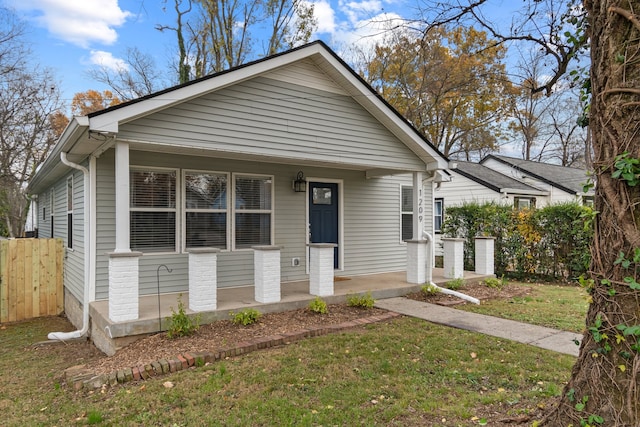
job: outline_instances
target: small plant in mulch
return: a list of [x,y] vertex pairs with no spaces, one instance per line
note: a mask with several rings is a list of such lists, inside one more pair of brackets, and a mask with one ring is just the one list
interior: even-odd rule
[[236,325],[241,325],[246,326],[257,323],[262,314],[257,310],[252,308],[248,308],[240,312],[231,312],[230,315],[232,319],[232,323]]
[[326,303],[322,298],[318,297],[314,298],[309,304],[309,305],[308,309],[314,313],[321,314],[327,314],[328,312],[328,308]]
[[200,323],[200,315],[197,315],[193,318],[187,315],[186,313],[184,304],[180,295],[178,298],[178,310],[177,312],[171,307],[172,316],[167,319],[169,323],[167,334],[168,338],[174,338],[188,336],[194,334],[199,329]]
[[427,284],[423,285],[421,288],[421,292],[427,296],[434,295],[438,294],[441,290],[436,286],[430,283]]
[[453,290],[453,291],[461,289],[465,284],[465,280],[462,278],[458,278],[449,281],[445,283],[445,287],[448,289]]
[[484,279],[483,283],[488,287],[491,288],[500,290],[505,287],[508,283],[507,279],[502,276],[503,277],[499,279],[497,278],[490,278]]
[[370,309],[374,307],[375,301],[372,296],[370,292],[365,293],[367,294],[359,295],[351,295],[347,297],[347,306],[354,307],[366,309]]

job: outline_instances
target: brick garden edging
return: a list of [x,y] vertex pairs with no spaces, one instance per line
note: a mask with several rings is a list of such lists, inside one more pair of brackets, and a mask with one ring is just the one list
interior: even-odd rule
[[160,359],[141,366],[130,367],[106,374],[97,375],[86,369],[84,365],[70,367],[64,371],[66,381],[74,390],[95,389],[122,384],[133,381],[146,380],[152,377],[163,375],[194,367],[198,367],[227,358],[249,353],[254,351],[283,345],[308,338],[320,336],[341,331],[364,325],[383,321],[402,316],[398,313],[388,312],[382,314],[354,320],[334,325],[311,327],[292,332],[256,338],[249,341],[241,342],[233,347],[225,348],[212,352],[186,352],[169,359]]

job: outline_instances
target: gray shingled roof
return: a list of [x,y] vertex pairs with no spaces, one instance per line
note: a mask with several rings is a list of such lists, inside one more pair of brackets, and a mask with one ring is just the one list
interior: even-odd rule
[[542,191],[539,189],[531,186],[489,168],[481,164],[469,162],[456,161],[458,167],[454,171],[497,192],[506,189],[512,189],[528,191]]
[[480,164],[491,158],[514,167],[514,168],[541,180],[553,186],[569,193],[579,194],[583,193],[583,188],[588,179],[586,170],[582,169],[525,160],[504,156],[491,154],[482,159]]

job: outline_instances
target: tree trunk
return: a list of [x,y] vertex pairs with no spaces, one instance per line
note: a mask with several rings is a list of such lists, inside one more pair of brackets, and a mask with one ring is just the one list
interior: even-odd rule
[[[640,270],[640,234],[638,230],[640,219],[640,165],[635,163],[640,157],[640,28],[639,18],[631,13],[640,11],[640,0],[585,0],[585,6],[589,15],[591,46],[591,76],[592,96],[590,126],[594,154],[593,165],[596,174],[595,231],[592,253],[590,293],[592,297],[586,320],[586,330],[577,361],[557,407],[548,414],[542,424],[554,426],[580,425],[603,426],[640,426],[639,382],[640,360],[640,285],[637,281]],[[624,166],[629,174],[614,175]],[[630,154],[620,157],[625,152]]]

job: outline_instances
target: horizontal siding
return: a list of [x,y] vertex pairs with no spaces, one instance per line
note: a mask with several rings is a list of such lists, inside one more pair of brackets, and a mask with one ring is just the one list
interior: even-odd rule
[[411,151],[350,97],[276,80],[260,77],[184,103],[120,126],[119,138],[125,140],[174,144],[210,150],[220,150],[235,153],[304,160],[313,159],[318,161],[345,163],[369,167],[414,169],[420,167],[422,163]]
[[279,68],[265,74],[265,77],[298,85],[336,93],[343,94],[344,90],[332,79],[326,74],[319,69],[311,59],[305,59],[288,66]]
[[[406,245],[400,242],[400,183],[411,183],[411,175],[386,178],[366,179],[363,172],[347,171],[335,169],[304,167],[304,176],[330,180],[344,180],[344,271],[337,273],[341,275],[352,275],[403,270],[406,264]],[[137,166],[171,166],[183,169],[207,170],[222,172],[253,173],[274,175],[275,204],[274,209],[275,244],[281,246],[281,277],[283,282],[307,279],[305,264],[307,251],[306,198],[304,193],[295,193],[292,189],[292,182],[299,169],[291,166],[187,156],[180,156],[131,151],[130,163]],[[97,287],[97,299],[108,298],[108,254],[115,248],[115,234],[113,177],[114,157],[113,150],[109,150],[98,160],[97,229],[98,254]],[[188,292],[188,255],[181,253],[169,254],[146,254],[140,258],[140,294],[148,294],[171,292]],[[222,251],[218,257],[218,286],[223,287],[250,285],[254,284],[253,269],[253,252],[249,250]],[[292,267],[290,260],[295,257],[300,259],[300,266]],[[158,269],[163,264],[173,271],[169,274],[164,268]]]

